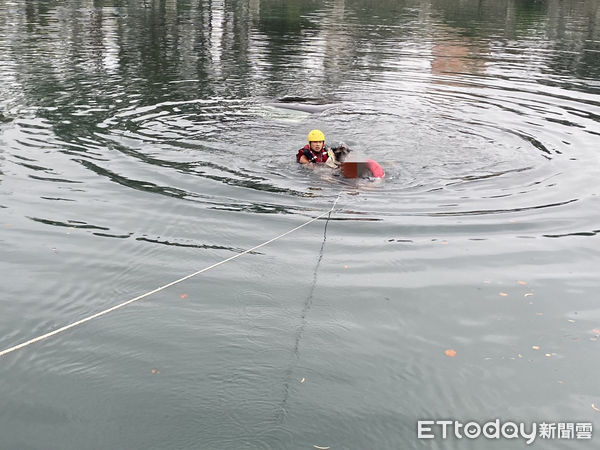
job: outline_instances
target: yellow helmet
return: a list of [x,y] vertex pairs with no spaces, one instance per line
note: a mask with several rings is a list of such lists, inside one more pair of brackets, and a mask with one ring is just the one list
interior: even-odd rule
[[309,131],[308,138],[308,142],[317,141],[325,141],[325,137],[322,131],[316,129]]

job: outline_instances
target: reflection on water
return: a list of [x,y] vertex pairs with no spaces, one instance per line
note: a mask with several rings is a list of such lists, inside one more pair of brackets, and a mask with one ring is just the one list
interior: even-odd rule
[[[435,31],[443,35],[443,39],[434,43],[432,49],[431,74],[440,76],[449,75],[469,75],[480,76],[485,75],[486,60],[489,55],[489,49],[482,46],[480,42],[462,34],[457,29],[456,33],[451,27],[446,29],[440,27]],[[436,82],[446,82],[441,80],[436,80]],[[455,39],[451,39],[454,33]]]
[[[0,360],[4,412],[0,412],[0,428],[6,448],[311,448],[315,445],[336,448],[468,448],[464,441],[417,442],[414,429],[418,418],[473,418],[482,422],[502,415],[516,420],[585,421],[600,427],[593,404],[600,404],[595,384],[598,319],[598,163],[600,51],[600,3],[592,0],[424,0],[243,0],[153,0],[133,1],[65,1],[0,3],[0,267],[3,288],[0,344],[5,348],[111,306],[275,237],[328,210],[341,195],[330,220],[320,220],[271,245],[86,327]],[[345,180],[327,168],[300,168],[293,157],[312,128],[323,129],[330,144],[340,141],[383,165],[386,181]],[[543,448],[581,448],[579,441],[548,440]]]

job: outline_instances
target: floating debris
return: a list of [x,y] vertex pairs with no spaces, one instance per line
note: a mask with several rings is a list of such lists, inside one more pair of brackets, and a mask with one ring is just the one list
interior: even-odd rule
[[182,299],[186,299],[188,296],[188,294],[181,294],[180,297]]
[[330,448],[331,447],[325,446],[323,446],[313,445],[314,448],[320,450],[329,450]]
[[534,345],[532,347],[533,350],[540,350],[540,346]]
[[449,357],[454,357],[458,354],[457,353],[454,349],[449,349],[445,350],[445,355]]

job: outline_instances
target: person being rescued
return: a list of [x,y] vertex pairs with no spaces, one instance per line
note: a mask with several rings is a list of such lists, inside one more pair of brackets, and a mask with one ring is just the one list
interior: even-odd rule
[[340,168],[343,176],[347,178],[382,178],[386,175],[379,164],[373,160],[368,159],[363,162],[345,162],[346,157],[350,153],[351,149],[341,142],[337,147],[330,148],[325,145],[325,134],[320,130],[314,129],[309,132],[308,137],[308,144],[298,151],[296,157],[298,163],[305,164],[324,164],[334,169]]

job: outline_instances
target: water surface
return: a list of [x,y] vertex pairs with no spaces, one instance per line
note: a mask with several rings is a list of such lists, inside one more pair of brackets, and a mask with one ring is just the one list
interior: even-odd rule
[[[417,440],[417,419],[585,422],[600,430],[598,375],[600,224],[598,137],[600,133],[600,5],[594,1],[315,0],[311,1],[74,1],[62,2],[0,2],[0,271],[2,279],[0,342],[2,350],[110,307],[267,241],[335,207],[333,213],[271,244],[97,320],[0,358],[2,449],[205,449],[394,448],[523,448],[523,440]],[[383,183],[345,181],[327,169],[311,171],[296,164],[294,156],[311,128],[322,128],[331,144],[341,141],[383,165],[387,175]],[[311,113],[272,106],[285,98],[331,107]],[[544,448],[593,448],[591,441],[556,439],[536,443]]]

